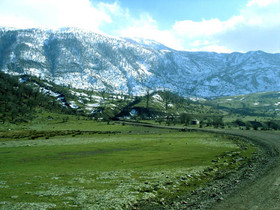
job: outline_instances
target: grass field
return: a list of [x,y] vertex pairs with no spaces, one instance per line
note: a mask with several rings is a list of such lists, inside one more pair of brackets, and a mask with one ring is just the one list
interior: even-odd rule
[[[118,124],[110,125],[88,121],[75,122],[71,121],[64,123],[50,123],[43,126],[39,124],[28,125],[26,128],[37,131],[22,130],[18,131],[8,131],[0,132],[0,209],[37,209],[60,208],[120,209],[131,206],[139,201],[149,199],[159,200],[163,198],[174,196],[181,192],[189,192],[192,188],[192,182],[203,182],[202,177],[206,180],[211,180],[211,173],[224,168],[236,168],[243,164],[254,152],[255,148],[228,137],[210,133],[190,132],[181,132],[172,130],[131,126]],[[77,129],[90,131],[108,131],[108,133],[62,133],[65,129],[72,130]],[[36,136],[40,131],[44,132]],[[206,172],[210,175],[205,177]]]

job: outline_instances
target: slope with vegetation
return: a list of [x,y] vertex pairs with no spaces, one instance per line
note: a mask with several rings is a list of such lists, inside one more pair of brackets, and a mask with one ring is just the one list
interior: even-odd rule
[[37,119],[44,120],[51,120],[58,115],[65,122],[71,116],[83,117],[92,120],[101,120],[110,123],[110,121],[118,120],[141,121],[149,120],[161,124],[174,125],[179,124],[189,126],[191,125],[203,127],[217,127],[226,128],[236,127],[242,129],[272,129],[276,130],[280,128],[279,115],[279,108],[280,94],[277,92],[270,92],[228,97],[222,97],[213,99],[191,98],[186,98],[166,90],[158,91],[147,91],[144,96],[135,96],[123,94],[111,94],[104,91],[98,92],[90,90],[75,89],[68,86],[63,86],[57,85],[52,82],[28,75],[18,76],[10,76],[0,71],[1,87],[1,104],[0,115],[2,123],[9,122],[13,123],[30,122]]
[[[0,119],[2,123],[9,122],[17,123],[18,122],[26,122],[33,119],[36,115],[37,112],[44,110],[51,112],[62,113],[73,113],[66,106],[62,106],[57,100],[57,98],[52,97],[42,91],[38,85],[37,81],[40,81],[33,77],[25,76],[21,77],[8,75],[0,71],[0,104],[1,102],[0,111]],[[62,95],[58,95],[61,99]]]

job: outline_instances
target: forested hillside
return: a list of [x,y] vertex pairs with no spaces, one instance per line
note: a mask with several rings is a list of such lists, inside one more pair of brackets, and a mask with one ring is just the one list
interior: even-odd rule
[[14,122],[25,122],[32,119],[35,115],[37,111],[42,110],[48,110],[54,112],[65,113],[69,113],[69,108],[61,106],[55,98],[45,94],[41,93],[39,86],[32,85],[27,83],[28,77],[23,77],[21,78],[17,76],[11,76],[0,71],[0,120],[3,122],[7,121]]

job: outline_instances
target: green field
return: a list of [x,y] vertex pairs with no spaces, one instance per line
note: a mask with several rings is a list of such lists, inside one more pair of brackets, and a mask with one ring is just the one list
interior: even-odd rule
[[[59,208],[121,209],[135,204],[140,201],[151,199],[157,201],[187,192],[193,189],[192,183],[200,180],[201,184],[205,181],[211,180],[211,174],[225,168],[235,169],[244,163],[256,149],[248,144],[244,150],[244,144],[229,137],[209,133],[191,132],[181,132],[173,130],[132,126],[118,124],[110,125],[89,121],[81,120],[79,124],[72,121],[62,124],[47,124],[39,129],[39,125],[33,124],[27,127],[38,130],[4,131],[0,132],[0,208],[5,209],[36,209]],[[242,157],[239,162],[234,160],[234,154],[238,154],[238,158]],[[99,133],[81,132],[83,130],[100,131]],[[66,128],[73,130],[66,132]],[[212,172],[205,176],[205,172]]]

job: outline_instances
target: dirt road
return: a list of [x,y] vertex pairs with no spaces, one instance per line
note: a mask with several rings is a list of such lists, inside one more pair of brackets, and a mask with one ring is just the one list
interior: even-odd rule
[[257,143],[266,148],[270,162],[271,166],[262,166],[270,168],[258,178],[249,182],[244,185],[222,202],[218,203],[214,206],[214,209],[247,209],[245,210],[254,209],[280,209],[280,158],[279,160],[280,152],[280,132],[272,132],[250,131],[243,131],[237,130],[235,131],[227,131],[227,133],[249,137],[252,141]]
[[[265,163],[260,165],[255,172],[254,178],[242,181],[241,186],[237,186],[236,190],[230,194],[223,200],[212,202],[210,209],[221,210],[229,209],[240,210],[253,210],[257,209],[261,210],[280,209],[280,132],[266,131],[258,131],[236,130],[226,130],[192,129],[187,129],[189,130],[211,132],[229,134],[249,138],[254,143],[264,149],[262,158],[266,160]],[[168,128],[182,130],[182,127],[172,127],[149,125],[141,125],[151,127]],[[204,206],[196,202],[196,207],[199,209],[209,208],[208,204]],[[185,209],[183,207],[179,209]]]

